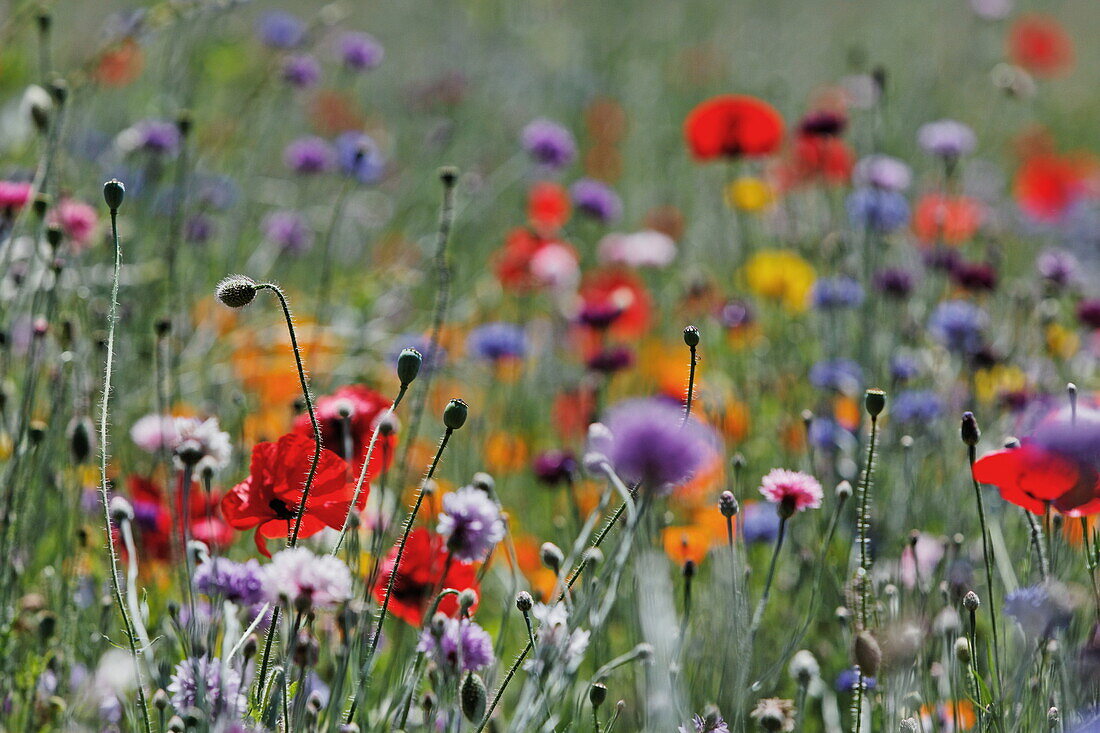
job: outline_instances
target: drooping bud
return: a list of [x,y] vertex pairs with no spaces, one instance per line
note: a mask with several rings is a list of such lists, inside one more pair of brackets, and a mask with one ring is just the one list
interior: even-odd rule
[[544,542],[540,549],[540,557],[543,564],[556,573],[560,573],[561,566],[564,561],[564,555],[561,549],[555,544],[551,542]]
[[215,290],[215,294],[218,300],[228,307],[233,308],[240,308],[252,302],[257,292],[257,283],[249,277],[242,275],[230,275],[219,282]]

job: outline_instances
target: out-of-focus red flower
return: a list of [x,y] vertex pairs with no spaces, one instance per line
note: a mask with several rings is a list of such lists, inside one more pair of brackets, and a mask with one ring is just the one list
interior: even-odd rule
[[1036,76],[1054,77],[1070,71],[1073,67],[1075,55],[1073,42],[1069,35],[1059,22],[1050,16],[1039,14],[1028,14],[1020,17],[1013,25],[1007,37],[1007,54],[1013,62]]
[[[226,520],[234,529],[243,530],[256,527],[255,542],[261,553],[270,557],[265,540],[288,536],[293,529],[314,450],[314,441],[298,433],[288,433],[275,442],[261,442],[253,450],[249,477],[229,491],[222,501],[222,512]],[[348,465],[329,449],[322,449],[314,480],[301,522],[299,537],[306,538],[328,527],[341,529],[351,505],[353,486],[347,479]],[[360,495],[359,510],[365,506],[369,487],[365,485]]]
[[331,137],[349,130],[361,130],[366,124],[366,120],[356,107],[354,100],[351,96],[337,90],[322,90],[316,94],[309,104],[310,120],[313,127],[320,135]]
[[528,217],[533,227],[541,233],[551,234],[559,230],[570,218],[572,209],[568,191],[561,185],[551,182],[543,181],[535,184],[531,187],[528,197]]
[[741,95],[722,95],[702,102],[689,113],[684,124],[685,139],[693,155],[697,160],[704,161],[722,158],[731,158],[765,156],[775,153],[780,147],[784,132],[784,121],[776,109],[765,102],[753,97]]
[[606,330],[616,337],[638,337],[646,331],[650,322],[650,297],[640,279],[631,272],[620,269],[601,269],[589,272],[582,282],[579,291],[582,311],[615,313]]
[[[332,395],[323,396],[318,399],[315,408],[322,435],[323,444],[338,455],[350,460],[349,464],[353,474],[351,478],[357,479],[366,455],[366,449],[378,421],[390,405],[391,401],[372,389],[361,385],[340,386]],[[367,480],[373,479],[390,466],[397,440],[395,433],[388,436],[379,435],[367,474]],[[312,428],[308,414],[303,413],[294,420],[294,431],[312,441]]]
[[962,244],[972,238],[981,225],[984,218],[984,208],[980,202],[969,197],[945,195],[937,193],[925,194],[917,203],[913,217],[913,230],[919,239],[927,243],[938,242],[954,245]]
[[99,58],[93,74],[98,82],[105,85],[119,87],[127,85],[139,77],[144,67],[144,54],[139,44],[131,38],[127,38],[103,53]]
[[[416,528],[410,534],[402,555],[400,566],[397,570],[388,609],[395,616],[416,627],[421,625],[425,614],[436,595],[445,588],[479,590],[475,564],[459,562],[449,555],[444,538],[424,528]],[[397,550],[396,544],[388,554],[373,590],[374,597],[380,604],[384,600],[387,586],[396,562]],[[452,616],[459,608],[455,596],[449,595],[440,602],[438,611]]]
[[784,161],[777,169],[779,188],[787,189],[795,186],[819,181],[832,185],[846,184],[850,178],[854,162],[854,155],[845,141],[838,137],[827,135],[814,135],[800,134],[796,139],[790,158]]
[[1089,176],[1095,173],[1096,167],[1094,163],[1083,157],[1038,154],[1027,157],[1017,174],[1014,190],[1016,201],[1023,211],[1033,218],[1044,221],[1056,221],[1064,215],[1073,203],[1077,201],[1087,192]]
[[509,232],[502,248],[494,256],[494,267],[498,280],[505,289],[515,292],[524,292],[541,287],[554,287],[562,281],[575,277],[579,265],[576,250],[570,245],[555,238],[544,238],[526,228],[520,227]]
[[[133,506],[138,540],[141,545],[144,557],[160,560],[169,560],[171,552],[171,538],[173,527],[183,521],[182,493],[177,485],[175,500],[171,502],[159,485],[149,478],[132,473],[126,480],[129,495]],[[233,532],[222,517],[220,510],[221,496],[216,491],[206,492],[196,483],[190,492],[188,517],[190,521],[189,536],[215,547],[225,547],[233,540]]]
[[563,392],[555,398],[552,407],[552,422],[557,433],[562,440],[567,441],[583,438],[592,420],[596,407],[596,401],[591,389],[579,388]]

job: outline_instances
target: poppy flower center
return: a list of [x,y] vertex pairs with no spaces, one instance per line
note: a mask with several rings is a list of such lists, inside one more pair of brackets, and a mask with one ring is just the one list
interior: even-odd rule
[[273,499],[269,502],[269,506],[275,514],[277,519],[286,520],[294,519],[296,515],[296,507],[290,506],[281,499]]

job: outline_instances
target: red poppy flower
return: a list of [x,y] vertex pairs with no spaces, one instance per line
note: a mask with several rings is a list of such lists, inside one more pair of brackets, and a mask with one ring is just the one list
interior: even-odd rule
[[1021,209],[1031,217],[1044,221],[1057,221],[1086,192],[1087,186],[1086,178],[1091,172],[1089,163],[1082,159],[1051,154],[1040,154],[1027,157],[1018,173],[1015,184],[1015,197]]
[[576,269],[577,254],[573,247],[557,239],[541,237],[527,228],[519,227],[509,233],[502,248],[495,255],[494,267],[498,280],[505,289],[514,292],[524,292],[555,283],[555,269],[551,268],[547,271],[537,271],[536,259],[550,252],[546,248],[553,247],[561,257],[553,259],[560,267],[558,271],[571,271]]
[[[255,542],[261,553],[270,557],[265,540],[288,536],[293,528],[314,449],[314,441],[298,433],[288,433],[275,442],[261,442],[253,450],[249,477],[228,492],[222,502],[222,512],[229,524],[238,531],[256,527]],[[301,522],[299,537],[306,538],[328,527],[341,529],[351,505],[353,486],[347,479],[348,465],[330,450],[324,449],[321,453],[314,480]],[[360,496],[359,510],[365,506],[369,487],[365,486]]]
[[531,223],[537,230],[548,234],[558,231],[569,219],[571,215],[571,204],[569,195],[565,188],[556,183],[548,182],[539,182],[531,187],[528,197],[528,216]]
[[1067,72],[1072,68],[1075,55],[1073,41],[1063,27],[1054,19],[1046,15],[1030,14],[1021,17],[1014,23],[1007,38],[1007,53],[1014,63],[1037,76],[1053,77]]
[[974,478],[980,482],[997,486],[1004,499],[1037,514],[1043,513],[1048,503],[1061,512],[1074,517],[1100,513],[1100,475],[1096,458],[1100,447],[1100,420],[1082,417],[1076,422],[1060,417],[1042,424],[1033,435],[1022,440],[1019,447],[993,451],[974,463]]
[[107,86],[121,87],[129,84],[139,77],[144,67],[144,55],[139,43],[128,37],[115,46],[105,51],[99,58],[94,71],[94,77],[101,83]]
[[[409,535],[394,582],[389,605],[390,613],[412,625],[421,626],[424,615],[437,594],[445,588],[480,590],[476,578],[475,565],[459,562],[447,552],[445,539],[422,528],[416,528]],[[386,589],[396,560],[397,546],[391,550],[383,564],[373,591],[375,599],[380,603],[384,600]],[[450,594],[439,605],[438,611],[452,616],[458,609],[457,599]]]
[[737,95],[722,95],[705,101],[690,112],[684,123],[684,132],[687,143],[696,159],[702,161],[724,158],[752,157],[772,154],[779,149],[784,133],[784,121],[775,108],[763,101],[749,96]]
[[972,238],[980,226],[984,218],[984,208],[978,201],[964,196],[950,196],[937,193],[925,194],[917,203],[913,217],[913,229],[918,238],[926,242],[939,242],[955,245],[961,244]]
[[[357,479],[366,455],[366,449],[378,421],[392,402],[379,393],[360,384],[339,387],[332,395],[322,396],[317,400],[315,408],[322,435],[323,445],[345,459],[350,458],[351,478]],[[397,439],[396,434],[386,436],[379,435],[367,474],[367,480],[372,479],[388,468],[392,460]],[[295,418],[294,431],[312,441],[312,428],[308,414],[304,413]]]
[[[184,515],[182,508],[182,493],[177,489],[173,508],[160,486],[150,479],[136,474],[127,477],[127,487],[134,510],[138,539],[142,547],[143,556],[164,561],[170,558],[172,531],[179,533],[178,523]],[[221,516],[220,508],[221,496],[216,492],[207,492],[196,485],[191,488],[189,504],[190,537],[217,547],[225,547],[232,541],[233,533]]]
[[606,331],[617,337],[636,337],[644,334],[649,325],[651,308],[649,295],[640,279],[629,271],[618,269],[604,269],[590,272],[580,286],[579,293],[582,303],[582,312],[612,312],[616,314]]
[[778,174],[780,187],[785,189],[802,184],[818,181],[833,185],[846,184],[850,178],[854,162],[853,153],[845,141],[833,136],[800,134],[795,143],[791,158],[779,167]]

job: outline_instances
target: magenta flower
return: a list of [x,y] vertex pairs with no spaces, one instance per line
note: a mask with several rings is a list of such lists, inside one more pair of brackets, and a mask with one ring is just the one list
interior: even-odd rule
[[781,516],[789,517],[798,511],[820,507],[823,497],[823,490],[821,485],[814,477],[802,472],[776,468],[763,477],[759,490],[766,500],[777,505]]

